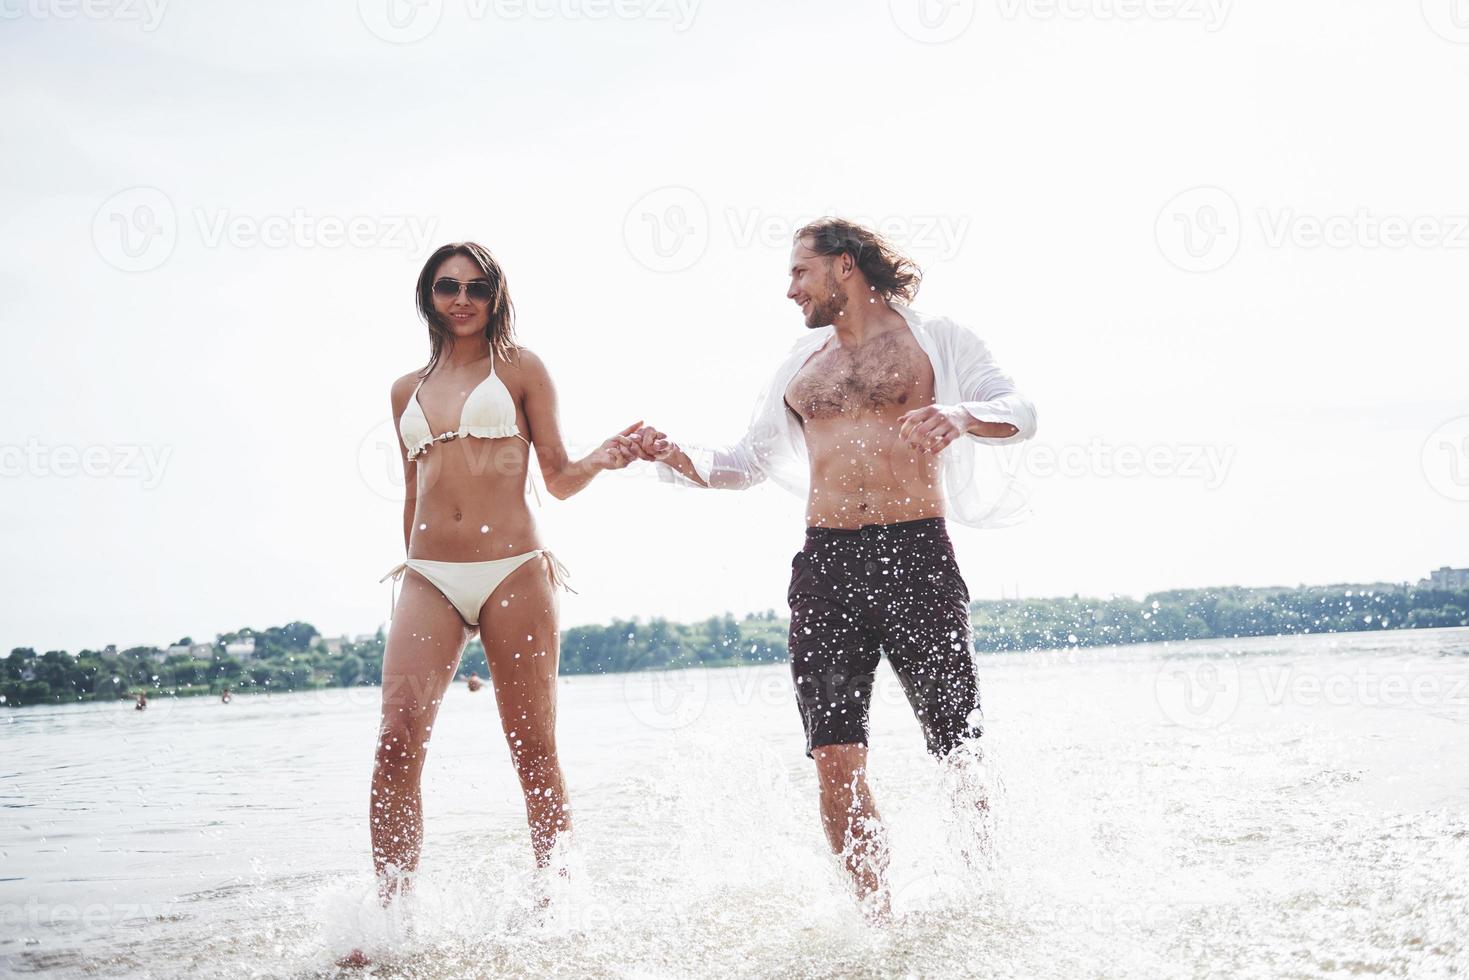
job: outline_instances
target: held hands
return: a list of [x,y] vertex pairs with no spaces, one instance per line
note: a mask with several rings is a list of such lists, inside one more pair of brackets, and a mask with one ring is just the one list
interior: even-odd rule
[[645,461],[654,462],[664,461],[678,451],[678,447],[669,441],[666,434],[651,426],[644,426],[632,435],[637,458]]
[[626,467],[630,463],[643,457],[639,454],[638,443],[634,436],[643,424],[641,419],[603,442],[593,453],[591,457],[597,467],[606,470],[618,470]]
[[[972,417],[962,408],[957,406],[930,405],[907,413],[900,417],[899,438],[916,451],[925,454],[938,454],[967,432]],[[604,442],[598,451],[607,469],[620,469],[637,460],[652,462],[665,461],[680,450],[661,430],[645,425],[640,420]]]
[[900,417],[899,439],[921,454],[938,454],[954,441],[967,433],[970,417],[961,407],[934,404],[907,413]]
[[623,469],[632,462],[641,460],[655,462],[664,460],[677,451],[677,447],[670,443],[665,434],[639,420],[605,441],[592,455],[599,468],[610,470]]

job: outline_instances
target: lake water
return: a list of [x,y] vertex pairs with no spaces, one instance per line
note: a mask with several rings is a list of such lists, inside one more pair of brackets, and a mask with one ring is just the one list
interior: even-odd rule
[[454,688],[439,718],[425,779],[426,838],[419,892],[403,914],[386,919],[374,903],[365,812],[377,709],[375,689],[156,702],[144,713],[123,702],[0,712],[0,972],[78,976],[331,976],[334,957],[363,943],[380,955],[373,976],[768,977],[1015,976],[1021,977],[1462,976],[1469,971],[1469,629],[1164,644],[984,657],[981,664],[995,819],[992,862],[974,869],[959,859],[943,771],[923,754],[918,728],[886,666],[875,694],[871,760],[873,789],[891,830],[895,921],[873,928],[854,909],[817,825],[815,784],[784,666],[563,679],[560,740],[576,821],[569,880],[552,882],[552,906],[538,915],[523,811],[489,692]]

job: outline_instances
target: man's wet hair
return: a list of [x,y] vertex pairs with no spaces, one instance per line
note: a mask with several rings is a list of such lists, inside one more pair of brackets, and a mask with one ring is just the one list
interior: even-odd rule
[[828,217],[806,224],[793,237],[818,255],[829,257],[848,254],[870,283],[885,300],[897,299],[910,304],[921,285],[922,271],[916,264],[875,231],[843,218]]

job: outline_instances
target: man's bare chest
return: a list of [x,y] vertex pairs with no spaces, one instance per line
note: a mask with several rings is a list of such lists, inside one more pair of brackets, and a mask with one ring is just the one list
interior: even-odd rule
[[854,350],[833,344],[806,363],[787,388],[786,401],[806,421],[844,417],[854,418],[870,414],[900,414],[933,401],[933,371],[927,356],[910,335],[894,332],[882,336]]

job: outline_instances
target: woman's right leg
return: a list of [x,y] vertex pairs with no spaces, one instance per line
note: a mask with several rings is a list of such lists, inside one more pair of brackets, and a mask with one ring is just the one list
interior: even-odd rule
[[549,558],[537,557],[514,570],[490,597],[481,613],[480,632],[493,684],[502,727],[524,795],[536,865],[547,867],[559,835],[571,829],[571,813],[556,747],[556,700],[559,654],[558,597],[550,577]]
[[384,900],[408,884],[398,876],[417,870],[423,832],[420,784],[431,731],[443,696],[451,681],[467,638],[466,625],[442,593],[414,570],[406,572],[387,636],[382,676],[382,706],[370,801],[370,825],[375,869]]

